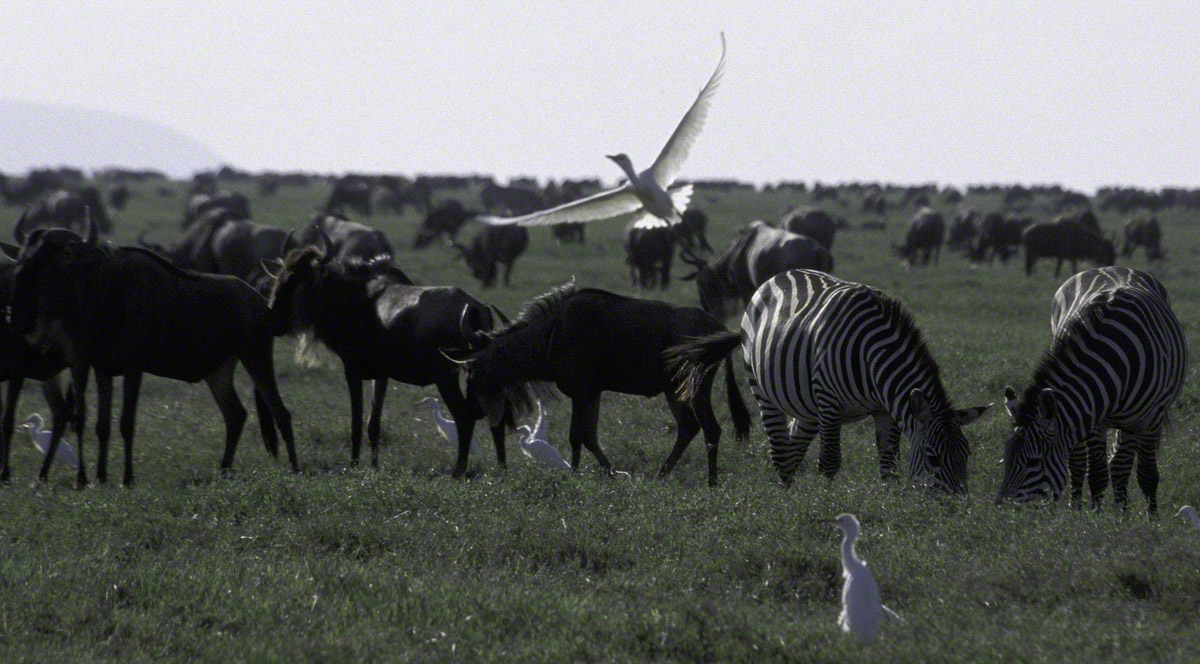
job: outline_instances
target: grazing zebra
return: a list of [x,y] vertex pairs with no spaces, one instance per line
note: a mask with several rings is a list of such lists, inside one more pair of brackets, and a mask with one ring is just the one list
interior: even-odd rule
[[[1012,499],[1021,502],[1040,497],[1061,498],[1070,473],[1073,499],[1078,505],[1086,470],[1093,504],[1098,506],[1111,474],[1115,502],[1123,506],[1127,500],[1127,485],[1135,454],[1138,460],[1138,483],[1146,497],[1149,514],[1156,513],[1158,474],[1156,454],[1169,407],[1181,389],[1187,352],[1181,325],[1171,309],[1168,295],[1161,282],[1145,272],[1121,267],[1106,267],[1081,272],[1067,280],[1055,293],[1051,317],[1053,340],[1020,401],[1012,387],[1006,388],[1007,409],[1017,428],[1004,447],[1004,471],[998,500]],[[1110,462],[1106,463],[1106,438],[1109,427],[1118,429],[1116,448]]]
[[969,449],[960,427],[977,419],[989,406],[955,411],[946,395],[937,366],[911,316],[902,304],[876,289],[815,271],[796,269],[772,277],[755,292],[744,314],[740,333],[721,333],[688,343],[670,352],[676,368],[692,385],[714,370],[721,357],[741,345],[771,447],[771,457],[782,483],[788,487],[803,464],[808,445],[818,432],[822,435],[818,471],[832,479],[841,466],[840,426],[868,415],[874,417],[881,477],[895,478],[899,436],[903,432],[912,442],[909,458],[909,479],[947,492],[965,492]]

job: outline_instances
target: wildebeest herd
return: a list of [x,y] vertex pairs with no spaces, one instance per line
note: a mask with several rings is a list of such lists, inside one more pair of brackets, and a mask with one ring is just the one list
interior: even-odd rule
[[[920,330],[902,303],[874,288],[834,277],[833,238],[850,224],[818,207],[791,208],[775,225],[753,220],[718,252],[708,243],[706,214],[694,207],[674,226],[653,218],[629,226],[624,241],[633,286],[667,288],[675,255],[692,267],[700,307],[681,306],[568,284],[530,302],[515,320],[459,287],[416,285],[397,264],[397,253],[385,233],[348,215],[370,216],[381,195],[424,214],[413,248],[441,241],[452,247],[484,288],[510,281],[514,263],[527,247],[530,232],[521,226],[482,226],[466,245],[456,238],[484,210],[520,214],[587,193],[594,185],[563,182],[543,193],[491,183],[480,188],[478,212],[451,196],[434,203],[440,182],[362,177],[342,178],[310,223],[293,231],[251,221],[248,199],[199,179],[184,208],[182,237],[170,244],[153,243],[143,231],[136,247],[115,247],[100,239],[114,223],[96,187],[54,188],[29,203],[4,251],[17,261],[0,269],[6,316],[0,330],[9,389],[3,420],[3,479],[9,479],[8,450],[16,401],[23,379],[41,380],[56,426],[40,475],[45,480],[56,444],[69,426],[83,447],[86,384],[94,373],[98,398],[96,479],[105,481],[114,378],[123,378],[124,482],[133,482],[132,447],[141,377],[146,373],[190,382],[206,381],[226,425],[221,469],[230,467],[247,415],[232,385],[238,363],[250,374],[264,445],[275,456],[282,437],[293,470],[299,467],[291,416],[278,391],[272,351],[276,336],[296,335],[303,346],[324,345],[340,359],[349,391],[351,460],[358,462],[363,432],[363,381],[374,381],[366,431],[373,467],[378,465],[383,403],[389,380],[436,388],[457,425],[459,450],[452,474],[465,473],[476,422],[487,419],[500,467],[506,465],[505,435],[555,390],[571,399],[571,467],[579,469],[584,446],[604,469],[612,470],[596,435],[602,392],[664,397],[677,426],[675,443],[659,472],[667,475],[699,432],[706,438],[709,484],[716,484],[719,425],[710,401],[714,370],[724,363],[727,398],[738,438],[751,427],[731,357],[740,347],[780,481],[788,485],[803,467],[809,441],[820,436],[819,472],[833,478],[841,465],[839,430],[844,423],[871,415],[875,423],[881,477],[898,478],[899,436],[910,438],[906,478],[939,491],[966,492],[968,446],[961,429],[988,408],[954,408]],[[1052,346],[1022,397],[1010,388],[1005,398],[1016,429],[1005,450],[1002,498],[1060,497],[1069,489],[1078,502],[1085,477],[1097,503],[1109,482],[1121,503],[1134,458],[1151,513],[1156,509],[1157,444],[1167,408],[1180,390],[1187,350],[1164,287],[1150,274],[1111,266],[1119,253],[1088,208],[1038,222],[1027,211],[987,212],[961,207],[949,225],[922,192],[890,206],[916,209],[896,252],[907,265],[937,264],[942,245],[979,264],[1024,253],[1026,274],[1044,257],[1063,262],[1091,261],[1098,267],[1069,278],[1054,299]],[[1153,214],[1133,217],[1123,228],[1123,257],[1142,247],[1151,261],[1164,259],[1161,230]],[[862,230],[880,227],[886,196],[873,189]],[[1111,427],[1123,432],[1111,462],[1104,453],[1104,433]],[[582,227],[554,232],[560,242],[584,242]],[[739,331],[727,331],[722,321],[742,310]],[[79,464],[77,484],[87,484],[86,464]],[[55,377],[70,372],[65,393]]]

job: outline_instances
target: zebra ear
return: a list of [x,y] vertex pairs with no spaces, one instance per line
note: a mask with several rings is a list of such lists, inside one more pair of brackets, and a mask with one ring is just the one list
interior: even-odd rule
[[928,400],[923,392],[918,388],[914,388],[910,393],[910,410],[916,419],[922,423],[927,424],[933,420],[933,414]]
[[1044,427],[1057,427],[1057,396],[1054,390],[1050,388],[1045,388],[1039,393],[1037,404],[1038,405],[1037,414],[1039,420]]
[[1019,403],[1017,399],[1017,394],[1015,390],[1012,386],[1006,386],[1004,394],[1006,403],[1005,404],[1006,413],[1015,421],[1017,415]]
[[955,410],[953,416],[955,423],[960,426],[964,426],[973,423],[988,411],[994,404],[986,404],[988,405]]

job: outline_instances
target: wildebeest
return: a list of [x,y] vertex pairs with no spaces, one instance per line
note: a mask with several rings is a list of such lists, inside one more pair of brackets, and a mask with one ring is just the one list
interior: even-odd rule
[[101,233],[111,233],[112,225],[99,192],[95,187],[84,187],[77,190],[58,189],[30,205],[19,218],[14,229],[14,239],[20,244],[35,228],[60,227],[84,232],[89,215]]
[[300,243],[312,245],[319,243],[323,235],[330,240],[330,249],[337,258],[345,262],[379,263],[391,262],[395,253],[391,244],[383,232],[367,225],[352,221],[339,214],[328,213],[317,215],[301,234]]
[[1027,275],[1032,275],[1036,262],[1041,258],[1056,258],[1055,276],[1059,275],[1064,259],[1071,261],[1071,274],[1078,272],[1077,261],[1083,259],[1092,261],[1099,267],[1114,265],[1116,251],[1113,243],[1098,232],[1075,217],[1063,216],[1052,222],[1044,222],[1031,225],[1022,232],[1021,239],[1025,254],[1025,271]]
[[343,214],[348,208],[365,216],[370,217],[372,213],[372,199],[373,183],[372,179],[365,176],[351,174],[338,179],[330,193],[323,210],[327,213]]
[[23,178],[11,178],[0,173],[0,194],[8,205],[25,206],[31,204],[56,190],[72,186],[72,181],[59,171],[52,169],[33,169]]
[[690,207],[681,214],[681,222],[672,228],[682,246],[692,250],[698,247],[706,251],[713,251],[707,239],[706,234],[708,222],[707,216],[700,208]]
[[[699,430],[703,428],[708,454],[708,484],[716,483],[718,443],[721,431],[710,404],[711,374],[690,407],[677,397],[677,382],[668,375],[664,357],[666,350],[691,338],[725,330],[719,321],[700,309],[626,297],[598,289],[577,289],[572,282],[532,301],[518,319],[496,332],[476,335],[465,363],[469,382],[493,423],[501,417],[505,407],[518,401],[508,396],[518,390],[527,390],[530,383],[552,383],[572,401],[570,436],[572,469],[579,470],[581,446],[586,446],[605,470],[611,472],[611,465],[598,445],[597,430],[601,393],[608,391],[652,397],[664,393],[677,425],[675,445],[659,470],[660,477],[669,473]],[[736,385],[731,361],[725,363],[727,392],[737,437],[744,440],[749,430],[749,416]]]
[[109,194],[109,199],[113,208],[118,211],[123,210],[128,201],[132,197],[132,193],[128,186],[122,184],[111,190]]
[[1021,232],[1033,222],[1032,218],[1012,216],[1005,217],[993,212],[984,215],[979,224],[976,237],[967,255],[973,262],[981,262],[986,259],[990,263],[997,256],[1003,264],[1010,258],[1021,244]]
[[491,288],[494,284],[499,273],[498,264],[504,267],[503,282],[505,287],[509,287],[511,274],[515,261],[525,250],[528,243],[528,231],[525,227],[513,225],[494,226],[488,225],[478,231],[468,247],[453,241],[452,243],[475,277],[480,280],[483,288]]
[[629,266],[631,282],[634,287],[651,288],[656,285],[665,290],[670,285],[670,274],[675,252],[676,235],[666,222],[648,215],[643,219],[635,222],[626,229],[624,243],[626,255],[626,262]]
[[[8,321],[14,330],[27,336],[33,346],[61,353],[72,374],[72,420],[80,437],[81,459],[84,397],[90,369],[96,372],[99,384],[113,376],[123,376],[123,409],[119,427],[125,444],[125,484],[133,482],[132,446],[138,396],[143,373],[192,382],[205,380],[226,422],[226,445],[220,468],[230,468],[247,415],[234,388],[234,372],[240,360],[254,383],[260,422],[268,450],[274,453],[274,426],[278,426],[286,445],[292,471],[298,471],[290,415],[279,396],[273,365],[273,343],[276,329],[271,326],[266,300],[239,278],[180,270],[155,253],[137,247],[113,248],[98,242],[93,224],[86,240],[65,229],[40,229],[31,234],[20,253],[14,275]],[[97,478],[104,480],[108,439],[100,437]],[[99,420],[107,422],[111,394],[101,392]],[[77,485],[87,484],[85,464],[79,464]]]
[[249,202],[245,195],[237,192],[221,191],[211,193],[199,193],[191,195],[186,205],[184,217],[181,227],[186,230],[201,217],[212,210],[221,209],[226,209],[233,218],[242,219],[251,219]]
[[724,320],[727,314],[726,304],[732,300],[744,306],[759,286],[774,275],[787,270],[801,268],[832,272],[833,260],[828,250],[816,240],[771,226],[761,221],[755,221],[740,229],[739,236],[711,261],[706,261],[688,252],[681,253],[681,259],[695,267],[697,271],[681,278],[696,281],[701,307],[719,320]]
[[504,187],[499,185],[491,184],[484,187],[480,193],[481,205],[489,212],[519,216],[538,211],[546,208],[546,203],[540,193],[520,187]]
[[413,245],[413,249],[421,249],[431,244],[444,234],[449,240],[453,241],[461,227],[479,215],[477,211],[467,209],[461,202],[455,199],[447,199],[429,212],[419,226]]
[[928,265],[931,259],[936,264],[945,232],[945,223],[941,214],[928,207],[922,207],[915,213],[906,233],[904,245],[893,245],[893,250],[907,262],[911,264]]
[[[458,287],[421,287],[412,285],[406,275],[391,265],[346,262],[337,257],[327,237],[319,235],[318,245],[297,248],[271,269],[277,275],[269,305],[276,325],[300,336],[304,345],[317,341],[331,349],[342,361],[351,401],[351,459],[358,462],[362,435],[362,382],[374,379],[373,402],[367,432],[371,449],[371,465],[377,467],[382,408],[389,378],[417,386],[435,385],[458,427],[459,451],[453,474],[460,477],[466,470],[474,426],[483,413],[466,399],[459,386],[459,367],[438,351],[443,348],[464,348],[468,346],[467,336],[492,328],[492,311]],[[503,418],[499,418],[493,432],[499,465],[505,465]]]
[[1161,246],[1161,230],[1156,217],[1152,215],[1148,217],[1138,217],[1129,220],[1123,228],[1124,243],[1122,250],[1122,255],[1127,258],[1132,256],[1136,247],[1141,246],[1145,248],[1147,261],[1161,260],[1164,256]]
[[779,225],[782,229],[811,238],[822,244],[826,249],[831,250],[836,230],[836,224],[832,216],[822,208],[808,207],[802,207],[791,211],[783,217]]
[[948,250],[968,252],[971,248],[972,242],[977,235],[982,216],[978,211],[972,208],[963,207],[959,209],[950,225],[947,237],[946,244]]

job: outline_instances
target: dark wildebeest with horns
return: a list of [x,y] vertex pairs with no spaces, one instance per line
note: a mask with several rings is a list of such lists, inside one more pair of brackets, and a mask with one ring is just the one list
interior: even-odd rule
[[936,264],[945,233],[945,223],[941,214],[928,207],[922,207],[915,214],[907,230],[904,245],[892,245],[894,251],[907,263],[925,266],[929,264],[931,259]]
[[[443,348],[467,348],[469,338],[493,327],[492,310],[458,287],[417,287],[398,269],[388,264],[365,265],[338,259],[327,237],[321,235],[318,244],[293,250],[282,262],[269,266],[277,279],[269,302],[275,324],[301,336],[301,344],[322,343],[341,358],[351,401],[351,459],[358,463],[362,433],[362,382],[374,379],[373,402],[367,429],[373,467],[377,467],[382,408],[389,378],[420,387],[435,384],[457,426],[459,449],[453,475],[459,477],[466,471],[475,422],[484,414],[461,393],[458,366],[438,351]],[[502,416],[492,430],[499,465],[506,465]]]
[[372,216],[372,194],[374,187],[374,183],[372,179],[365,176],[347,175],[336,181],[323,210],[327,213],[343,214],[347,209],[353,210],[367,217]]
[[419,226],[413,245],[413,249],[421,249],[431,244],[444,234],[451,241],[455,240],[458,232],[464,225],[479,215],[478,211],[468,209],[459,201],[455,199],[447,199],[429,212]]
[[1032,275],[1036,262],[1041,258],[1056,258],[1055,276],[1059,275],[1064,260],[1071,261],[1071,274],[1078,273],[1077,261],[1083,259],[1092,261],[1099,267],[1114,265],[1116,252],[1113,242],[1103,236],[1100,232],[1073,216],[1062,216],[1051,222],[1036,223],[1024,229],[1021,235],[1022,245],[1025,252],[1025,271],[1027,275]]
[[14,238],[17,243],[23,243],[26,237],[36,228],[49,228],[54,227],[71,229],[81,233],[86,231],[88,217],[95,221],[97,229],[102,233],[111,233],[112,225],[99,191],[94,187],[85,187],[78,190],[60,189],[35,202],[26,209],[19,218],[14,229]]
[[974,239],[978,234],[979,226],[983,216],[976,209],[963,207],[959,209],[950,225],[946,241],[947,250],[969,253]]
[[[661,477],[669,473],[696,434],[703,428],[708,454],[708,484],[716,484],[718,443],[721,431],[710,402],[712,376],[701,386],[692,405],[685,405],[677,396],[678,385],[667,373],[664,355],[667,349],[697,337],[725,330],[719,321],[700,309],[626,297],[598,289],[577,289],[572,282],[532,301],[518,319],[495,332],[477,334],[464,361],[469,381],[493,423],[503,416],[505,407],[517,400],[507,395],[528,393],[529,385],[551,382],[572,401],[570,436],[572,469],[579,470],[581,446],[586,446],[605,470],[611,472],[611,465],[598,445],[597,428],[602,392],[609,391],[652,397],[663,393],[678,426],[675,445],[659,471]],[[750,417],[738,391],[731,361],[725,364],[728,398],[738,439],[747,438]]]
[[708,216],[700,208],[690,207],[681,214],[681,222],[672,228],[676,235],[682,247],[692,250],[698,248],[707,251],[713,251],[707,239],[706,234],[708,223]]
[[479,230],[468,247],[452,240],[452,245],[467,265],[475,278],[480,280],[483,288],[491,288],[495,283],[501,264],[504,268],[503,281],[505,287],[509,287],[511,274],[515,261],[526,249],[528,242],[528,231],[525,227],[514,225],[504,225],[496,226],[488,225]]
[[[14,274],[8,321],[13,330],[25,335],[34,346],[61,353],[71,372],[73,397],[71,418],[79,437],[81,458],[85,408],[84,397],[90,370],[95,369],[100,387],[98,425],[110,420],[111,376],[123,376],[123,402],[120,428],[125,446],[124,484],[133,483],[132,446],[138,396],[143,373],[191,382],[206,381],[226,423],[226,445],[220,468],[229,469],[247,416],[234,387],[234,372],[240,360],[254,383],[260,423],[268,451],[276,454],[274,428],[277,424],[284,440],[293,472],[298,471],[290,415],[279,396],[273,365],[273,341],[277,330],[271,326],[266,301],[246,283],[233,277],[181,270],[151,251],[130,247],[115,249],[98,242],[95,226],[90,224],[87,240],[65,229],[40,229],[31,234],[20,252]],[[97,479],[106,480],[107,435],[100,436]],[[79,464],[77,486],[87,484],[85,464]]]
[[701,307],[719,320],[724,320],[727,315],[727,304],[733,300],[745,306],[760,285],[778,273],[799,268],[833,272],[833,260],[829,251],[820,243],[813,239],[771,226],[761,221],[755,221],[741,229],[738,236],[720,254],[710,261],[704,261],[688,251],[681,252],[681,259],[695,267],[697,271],[681,278],[696,281]]
[[1016,253],[1021,244],[1021,234],[1025,228],[1033,223],[1032,218],[1013,216],[1005,217],[995,212],[984,214],[979,222],[977,235],[968,251],[968,258],[974,262],[981,262],[986,259],[990,264],[997,256],[1003,264]]
[[198,193],[191,196],[186,204],[184,217],[181,227],[186,230],[203,216],[213,210],[222,209],[227,210],[230,216],[237,219],[251,219],[249,202],[245,195],[237,192],[221,191],[211,193]]
[[505,187],[493,184],[489,184],[480,191],[480,201],[485,210],[491,212],[519,216],[539,211],[546,208],[546,202],[540,193],[520,187]]
[[301,234],[300,240],[302,244],[315,245],[322,241],[322,235],[328,239],[330,249],[335,256],[342,261],[368,264],[392,262],[395,252],[385,234],[378,229],[356,222],[351,221],[342,215],[325,213],[317,215]]
[[822,208],[808,207],[803,207],[790,211],[781,221],[779,227],[795,234],[806,236],[822,244],[827,250],[831,250],[836,230],[836,223],[832,216]]
[[626,262],[630,268],[631,284],[636,287],[651,288],[657,284],[663,290],[669,287],[671,267],[674,259],[676,235],[667,223],[655,217],[648,216],[630,225],[625,232],[624,245],[626,253]]
[[1124,243],[1122,250],[1122,255],[1127,258],[1132,256],[1136,247],[1141,246],[1145,248],[1147,260],[1152,261],[1164,259],[1164,255],[1161,245],[1161,230],[1156,216],[1134,218],[1127,222],[1123,228]]

